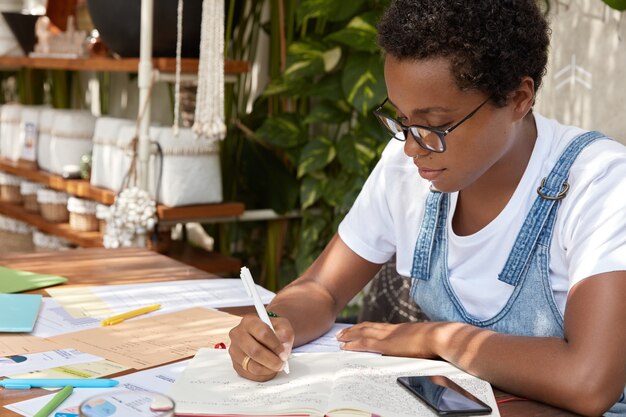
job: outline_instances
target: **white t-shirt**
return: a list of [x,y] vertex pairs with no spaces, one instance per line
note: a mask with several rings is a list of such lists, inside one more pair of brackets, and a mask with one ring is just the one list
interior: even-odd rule
[[[616,141],[600,140],[583,149],[571,168],[569,179],[570,189],[559,208],[550,250],[550,280],[556,303],[563,314],[568,292],[577,283],[585,278],[604,272],[626,270],[626,147]],[[512,286],[497,279],[506,261],[525,218],[537,196],[536,190],[572,139],[584,131],[578,128],[563,125],[535,113],[538,137],[526,170],[516,190],[507,205],[495,219],[481,230],[469,236],[458,236],[452,231],[451,222],[459,193],[451,193],[448,221],[448,266],[451,285],[467,312],[479,320],[491,318],[503,308],[513,290]],[[415,245],[423,215],[425,199],[429,191],[429,182],[420,177],[412,160],[403,153],[403,142],[391,140],[350,211],[339,227],[339,236],[357,254],[370,262],[384,263],[396,254],[397,270],[400,275],[410,276]]]

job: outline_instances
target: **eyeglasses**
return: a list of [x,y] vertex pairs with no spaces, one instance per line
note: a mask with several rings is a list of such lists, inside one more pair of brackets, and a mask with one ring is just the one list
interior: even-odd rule
[[403,142],[407,140],[409,132],[414,140],[423,148],[431,152],[441,153],[446,150],[446,143],[444,138],[463,123],[473,116],[488,102],[490,98],[488,98],[461,120],[457,123],[445,130],[442,130],[426,126],[415,125],[405,126],[400,121],[385,114],[382,108],[388,100],[387,97],[382,104],[374,111],[374,114],[382,125],[392,134],[395,139]]

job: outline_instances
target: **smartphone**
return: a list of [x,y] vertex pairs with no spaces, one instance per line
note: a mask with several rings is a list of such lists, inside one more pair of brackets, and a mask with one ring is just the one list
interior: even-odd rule
[[433,376],[402,376],[397,378],[397,382],[423,401],[440,415],[451,416],[467,416],[491,414],[492,408],[445,376],[437,375]]

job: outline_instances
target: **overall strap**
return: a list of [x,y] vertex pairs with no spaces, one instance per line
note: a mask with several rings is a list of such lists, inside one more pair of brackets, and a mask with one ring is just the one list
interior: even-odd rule
[[435,190],[431,190],[428,195],[426,202],[423,219],[414,252],[413,264],[411,273],[411,277],[426,280],[430,279],[430,273],[431,255],[436,231],[438,227],[443,227],[438,223],[442,222],[441,218],[446,219],[441,213],[447,213],[449,197],[447,193],[443,193]]
[[558,207],[561,201],[566,195],[569,189],[568,177],[571,166],[584,148],[595,141],[606,137],[600,132],[592,131],[577,136],[564,151],[548,176],[543,179],[540,186],[537,190],[538,196],[524,222],[521,229],[502,271],[499,275],[499,280],[514,286],[517,285],[534,250],[542,230],[548,225],[548,218]]

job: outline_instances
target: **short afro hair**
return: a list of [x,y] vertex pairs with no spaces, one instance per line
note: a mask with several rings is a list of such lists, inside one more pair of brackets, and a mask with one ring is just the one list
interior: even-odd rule
[[486,93],[497,106],[506,106],[508,95],[518,87],[523,76],[530,76],[534,81],[535,93],[539,88],[546,70],[550,33],[548,23],[534,0],[394,0],[378,24],[378,41],[384,53],[401,60],[417,60],[442,57],[450,60],[452,73],[460,90],[477,90]]

